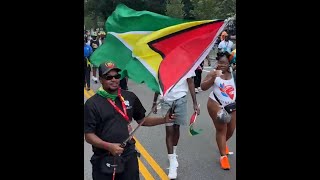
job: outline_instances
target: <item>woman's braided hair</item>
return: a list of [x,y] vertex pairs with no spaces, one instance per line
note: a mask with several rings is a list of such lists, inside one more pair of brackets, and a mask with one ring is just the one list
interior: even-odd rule
[[217,55],[216,60],[218,60],[224,56],[226,56],[229,61],[230,61],[229,58],[231,55],[228,51],[224,51],[226,52],[218,52]]

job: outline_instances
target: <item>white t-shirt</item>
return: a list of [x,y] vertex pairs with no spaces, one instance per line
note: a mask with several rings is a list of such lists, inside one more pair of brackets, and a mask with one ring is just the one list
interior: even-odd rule
[[236,88],[235,83],[233,77],[229,80],[225,80],[220,78],[221,77],[216,77],[215,81],[213,85],[213,90],[210,94],[209,97],[214,100],[218,102],[216,99],[213,94],[214,93],[219,100],[223,107],[231,103],[235,102],[236,96]]
[[[171,90],[170,92],[163,97],[164,101],[173,101],[178,99],[186,95],[187,95],[189,89],[188,86],[187,80],[181,79]],[[195,76],[195,72],[193,71],[187,76],[188,78],[193,77]]]
[[229,40],[228,42],[224,41],[221,41],[218,46],[218,48],[222,50],[222,52],[229,51],[227,52],[231,53],[231,50],[233,46],[233,42]]

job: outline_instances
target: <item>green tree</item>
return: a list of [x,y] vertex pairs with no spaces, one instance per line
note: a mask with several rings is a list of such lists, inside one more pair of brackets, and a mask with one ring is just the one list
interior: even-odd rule
[[[234,15],[236,12],[236,0],[189,0],[192,4],[192,6],[188,5],[185,7],[182,1],[183,0],[168,0],[167,7],[167,11],[166,15],[173,17],[183,18],[184,17],[189,15],[193,15],[196,20],[211,19],[225,19],[229,17]],[[191,7],[191,10],[190,8],[188,9],[187,7]],[[187,4],[189,3],[188,1]],[[184,12],[187,11],[189,12]]]
[[236,0],[193,0],[193,2],[195,6],[195,15],[197,19],[225,19],[232,16],[236,14]]
[[214,11],[213,10],[215,6],[216,2],[215,0],[193,0],[193,1],[195,8],[194,13],[197,20],[211,19],[215,19],[217,18]]
[[183,18],[183,3],[182,5],[181,0],[168,0],[166,6],[166,15],[171,17],[178,18]]
[[167,0],[145,0],[145,6],[143,10],[146,10],[160,14],[165,15],[167,10],[166,8],[167,6]]
[[84,0],[84,6],[85,24],[87,28],[91,28],[102,27],[107,18],[114,10],[118,3],[122,3],[135,10],[146,10],[157,13],[166,15],[171,17],[180,18],[201,20],[208,19],[225,19],[232,16],[236,14],[236,0]]
[[186,19],[195,19],[194,12],[193,14],[194,7],[193,2],[190,0],[181,0],[181,1],[183,5],[183,18]]
[[[84,21],[87,22],[86,26],[90,28],[89,25],[94,25],[93,29],[94,28],[99,27],[98,24],[102,22],[105,22],[106,20],[111,14],[119,3],[122,3],[131,8],[135,10],[141,11],[142,10],[146,10],[154,12],[161,14],[165,14],[166,10],[166,0],[84,0],[84,14],[85,18],[91,18],[91,20]],[[93,21],[94,22],[89,22],[89,21]]]
[[232,16],[236,14],[236,0],[216,0],[215,9],[216,7],[215,11],[216,15],[220,18],[224,18],[224,19]]

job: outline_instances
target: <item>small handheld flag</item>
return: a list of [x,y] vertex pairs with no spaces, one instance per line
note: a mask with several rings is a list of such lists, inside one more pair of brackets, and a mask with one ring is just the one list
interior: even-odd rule
[[[193,136],[200,134],[200,132],[203,130],[201,129],[197,130],[193,129],[195,128],[193,127],[195,122],[196,122],[197,116],[198,116],[196,110],[192,115],[190,119],[189,128],[189,133],[192,137]],[[200,104],[197,106],[200,107]]]

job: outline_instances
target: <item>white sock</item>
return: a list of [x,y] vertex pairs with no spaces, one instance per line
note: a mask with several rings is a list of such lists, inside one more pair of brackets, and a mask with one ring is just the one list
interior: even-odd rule
[[168,154],[168,159],[170,160],[174,158],[175,158],[175,154]]
[[173,146],[173,154],[177,154],[176,153],[177,146]]

